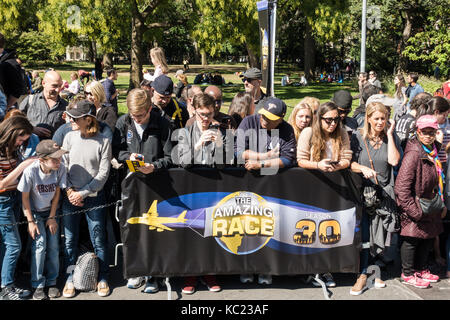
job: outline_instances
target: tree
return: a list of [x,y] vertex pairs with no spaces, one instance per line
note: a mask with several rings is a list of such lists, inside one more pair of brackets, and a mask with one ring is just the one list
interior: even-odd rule
[[129,36],[130,10],[127,2],[116,0],[93,1],[89,0],[47,0],[47,4],[38,10],[37,15],[40,21],[39,29],[55,42],[60,43],[59,54],[64,54],[66,45],[75,45],[82,43],[92,48],[94,59],[97,54],[97,44],[103,54],[107,55],[115,52],[124,36]]
[[225,49],[227,44],[231,44],[237,46],[244,45],[248,53],[250,66],[255,67],[259,66],[259,31],[258,16],[256,8],[256,2],[253,0],[238,0],[234,1],[218,0],[195,0],[195,4],[200,17],[193,31],[193,37],[197,42],[200,48],[213,57]]

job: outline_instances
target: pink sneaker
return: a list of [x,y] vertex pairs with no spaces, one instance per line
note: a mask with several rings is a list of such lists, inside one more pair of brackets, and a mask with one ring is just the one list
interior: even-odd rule
[[431,282],[438,282],[439,280],[439,276],[431,274],[429,270],[424,270],[420,272],[419,271],[418,276],[421,278],[426,281]]
[[427,288],[430,286],[430,282],[424,280],[419,277],[419,273],[415,273],[414,275],[410,276],[405,276],[402,272],[401,277],[405,284],[408,284],[418,288]]

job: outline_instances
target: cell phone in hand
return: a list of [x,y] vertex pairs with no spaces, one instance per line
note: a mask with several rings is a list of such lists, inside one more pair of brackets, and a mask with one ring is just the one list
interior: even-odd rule
[[338,165],[339,163],[339,161],[329,161],[329,164],[332,165]]

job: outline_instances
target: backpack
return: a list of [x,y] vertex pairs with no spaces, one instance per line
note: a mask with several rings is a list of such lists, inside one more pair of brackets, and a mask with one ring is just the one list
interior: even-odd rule
[[86,252],[78,257],[73,274],[73,282],[75,289],[82,291],[95,291],[97,288],[97,278],[99,270],[99,264],[97,256],[92,252]]

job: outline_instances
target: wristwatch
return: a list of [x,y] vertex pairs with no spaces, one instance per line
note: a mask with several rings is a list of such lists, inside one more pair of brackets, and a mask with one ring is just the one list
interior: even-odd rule
[[264,168],[265,166],[265,161],[262,161],[261,164],[261,168]]

